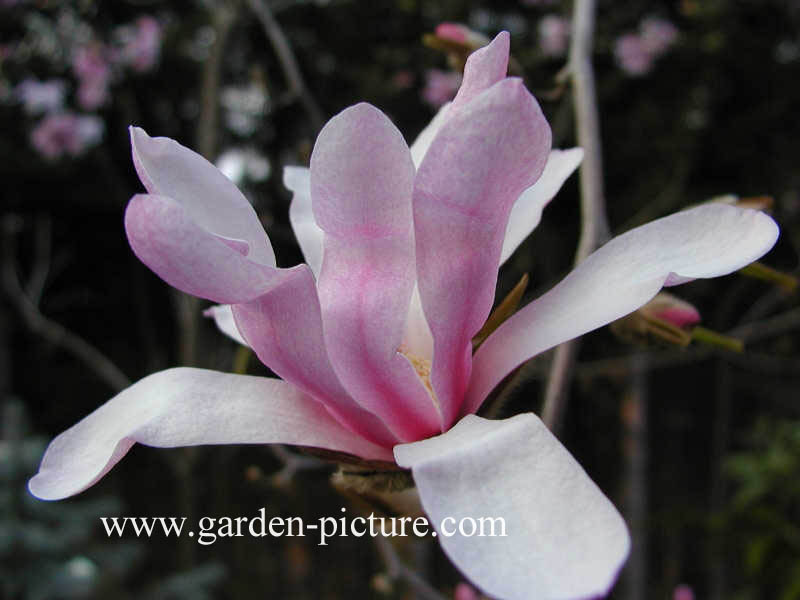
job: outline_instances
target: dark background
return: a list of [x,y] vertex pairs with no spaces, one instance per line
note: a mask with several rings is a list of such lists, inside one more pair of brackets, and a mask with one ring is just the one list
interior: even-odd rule
[[[5,0],[0,12],[0,206],[3,230],[3,292],[0,319],[0,478],[0,597],[12,599],[101,598],[415,598],[402,581],[386,587],[385,566],[368,539],[337,538],[321,549],[314,539],[222,539],[206,547],[184,539],[108,540],[98,516],[252,516],[262,505],[270,516],[335,517],[346,502],[328,486],[329,468],[302,470],[285,486],[274,481],[282,460],[267,448],[238,447],[161,450],[138,447],[98,485],[74,499],[50,504],[33,500],[23,488],[48,441],[116,393],[112,383],[74,353],[75,337],[93,345],[130,380],[179,363],[231,371],[237,348],[198,314],[205,304],[187,303],[133,257],[121,224],[126,201],[142,189],[133,171],[126,127],[133,123],[216,157],[229,147],[254,147],[272,166],[268,179],[242,183],[265,223],[281,267],[303,261],[287,221],[289,195],[280,182],[283,164],[306,164],[319,124],[300,97],[293,95],[261,24],[246,2],[17,2]],[[584,338],[561,439],[626,516],[634,537],[633,555],[614,598],[671,598],[676,585],[689,584],[698,598],[800,598],[800,353],[797,296],[769,283],[735,274],[673,290],[697,306],[707,327],[724,333],[749,324],[747,349],[740,354],[694,346],[686,350],[632,348],[603,329]],[[599,3],[595,53],[610,224],[615,233],[719,194],[774,197],[772,213],[782,228],[781,240],[763,262],[788,273],[796,273],[800,223],[800,174],[797,170],[800,88],[800,4],[789,0]],[[553,125],[555,147],[575,145],[569,88],[559,93],[554,77],[566,61],[540,52],[537,22],[548,13],[569,16],[570,3],[286,1],[269,4],[298,61],[303,77],[323,119],[360,100],[371,102],[386,112],[411,142],[435,112],[420,96],[428,68],[448,69],[445,55],[422,44],[421,37],[443,21],[465,22],[487,35],[510,28],[513,53]],[[114,73],[106,103],[89,112],[78,105],[69,54],[73,39],[56,37],[57,24],[71,18],[95,39],[112,44],[118,27],[145,15],[157,18],[163,34],[159,61],[144,72],[121,68]],[[573,176],[550,207],[536,232],[501,270],[497,296],[502,297],[526,271],[533,280],[526,301],[552,286],[571,266],[579,229],[577,178]],[[101,117],[105,129],[102,141],[71,156],[47,160],[29,141],[42,116],[26,114],[12,90],[29,76],[67,80],[66,110]],[[615,41],[650,15],[670,20],[680,32],[674,44],[641,77],[625,73],[614,56]],[[448,595],[460,579],[435,544],[418,543],[400,550],[423,576]],[[249,133],[227,126],[226,90],[252,85],[267,98]],[[549,355],[533,360],[503,410],[505,414],[539,408]],[[248,372],[268,374],[253,358]],[[644,367],[634,375],[632,353]]]

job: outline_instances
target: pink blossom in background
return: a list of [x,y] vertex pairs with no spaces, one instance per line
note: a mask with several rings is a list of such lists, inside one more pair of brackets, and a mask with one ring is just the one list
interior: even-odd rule
[[548,15],[539,20],[538,26],[539,42],[539,47],[543,54],[555,57],[564,55],[568,47],[570,32],[570,20],[556,15]]
[[[443,107],[410,147],[385,114],[365,102],[345,109],[325,124],[314,145],[309,167],[285,167],[284,184],[294,193],[288,216],[307,263],[279,269],[271,243],[252,205],[228,178],[200,155],[168,138],[151,137],[141,128],[131,127],[133,163],[146,192],[132,197],[125,214],[126,234],[136,256],[171,286],[219,304],[210,311],[222,331],[246,345],[281,379],[181,367],[154,373],[127,388],[52,441],[29,488],[36,497],[59,500],[97,483],[137,442],[156,447],[242,443],[280,443],[323,448],[407,469],[444,552],[476,587],[497,598],[543,600],[596,597],[608,592],[629,552],[630,540],[623,518],[568,451],[532,412],[497,421],[475,416],[488,394],[512,371],[531,357],[631,313],[652,299],[662,287],[730,273],[759,258],[777,241],[778,226],[763,212],[710,203],[665,217],[612,239],[547,292],[517,312],[492,333],[473,354],[473,341],[492,311],[499,268],[539,223],[544,209],[583,158],[582,149],[551,150],[551,130],[540,107],[519,78],[507,77],[510,40],[506,31],[467,59],[463,81],[453,102]],[[457,522],[476,517],[503,517],[504,530],[493,538],[443,534],[445,517]]]
[[475,31],[465,25],[459,23],[445,22],[438,25],[435,30],[435,35],[440,38],[476,48],[484,46],[490,42],[490,39],[481,33]]
[[134,24],[125,26],[118,30],[118,35],[123,42],[117,60],[124,65],[128,65],[135,71],[142,73],[151,70],[157,62],[160,54],[162,39],[162,26],[154,17],[146,15],[138,18]]
[[677,28],[669,21],[656,17],[648,17],[641,22],[640,29],[640,34],[644,44],[648,51],[656,58],[666,52],[671,45],[675,42],[678,32]]
[[105,47],[100,44],[90,44],[79,48],[75,51],[72,60],[72,69],[79,82],[77,93],[78,104],[85,110],[94,110],[105,104],[109,98],[109,90],[111,75],[111,67],[105,56]]
[[691,587],[685,584],[681,584],[676,587],[673,593],[673,600],[695,600],[695,596],[693,591]]
[[640,76],[646,74],[651,70],[653,63],[653,57],[640,35],[631,33],[622,36],[616,40],[614,50],[615,57],[619,66],[628,74],[634,76]]
[[480,596],[476,590],[471,586],[465,582],[461,582],[456,585],[454,592],[453,600],[480,600]]
[[678,35],[678,30],[671,22],[657,17],[647,17],[641,21],[638,33],[627,33],[616,40],[614,50],[615,55],[618,65],[628,74],[632,76],[640,76],[649,72],[658,58],[665,53],[675,41]]
[[23,105],[24,110],[29,114],[49,113],[58,111],[63,107],[66,91],[66,84],[63,80],[55,79],[44,81],[40,81],[34,78],[27,78],[15,87],[15,94],[17,98]]
[[44,117],[31,132],[30,137],[32,146],[45,158],[49,160],[56,160],[65,155],[75,157],[80,155],[92,146],[96,145],[102,138],[104,127],[102,120],[95,116],[79,115],[68,112],[51,114]]
[[428,69],[425,74],[426,83],[421,93],[422,99],[431,106],[435,108],[440,107],[453,99],[458,90],[462,80],[462,75],[454,71],[446,71],[438,69]]
[[391,81],[394,88],[400,90],[409,89],[414,83],[415,79],[415,75],[410,69],[400,69],[392,77]]

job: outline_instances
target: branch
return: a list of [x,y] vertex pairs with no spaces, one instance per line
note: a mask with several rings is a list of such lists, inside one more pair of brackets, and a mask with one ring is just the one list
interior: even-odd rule
[[[213,163],[216,156],[218,133],[219,93],[224,54],[228,38],[236,19],[235,3],[221,2],[213,4],[210,20],[215,34],[208,58],[203,65],[201,87],[200,112],[197,125],[196,140],[197,152]],[[171,290],[178,327],[178,352],[180,364],[187,366],[201,366],[198,358],[200,309],[200,301],[196,298],[178,290]]]
[[402,562],[391,542],[386,538],[380,535],[374,538],[378,551],[386,565],[388,575],[393,581],[402,580],[415,590],[417,597],[423,600],[446,600],[446,598],[421,577]]
[[270,481],[275,487],[282,488],[287,488],[291,485],[295,475],[300,471],[326,468],[328,464],[314,457],[297,455],[290,451],[283,445],[273,444],[268,446],[272,453],[282,464],[281,468],[270,477]]
[[[576,266],[609,237],[609,230],[605,209],[602,168],[602,152],[594,75],[591,61],[595,18],[595,0],[574,0],[573,23],[569,62],[571,72],[578,145],[584,148],[584,159],[580,169],[581,208],[582,220],[580,239],[574,262]],[[578,350],[578,340],[573,340],[563,344],[556,349],[545,393],[543,420],[551,430],[557,431],[566,408],[567,394],[572,370]]]
[[[698,346],[685,350],[666,352],[650,352],[645,355],[648,360],[634,363],[627,357],[601,359],[583,363],[578,366],[578,376],[585,380],[603,376],[625,376],[636,370],[651,370],[674,367],[707,359],[720,353],[717,349],[706,346]],[[728,331],[725,335],[737,338],[747,343],[762,341],[800,328],[800,308],[795,308],[770,318],[745,324]],[[798,361],[785,357],[748,353],[743,354],[733,353],[724,353],[726,360],[742,365],[756,365],[760,369],[769,370],[771,364],[776,371],[789,372],[798,365]]]
[[271,44],[276,54],[287,81],[290,93],[298,98],[310,118],[315,131],[319,131],[324,123],[323,113],[309,91],[299,68],[296,58],[286,37],[274,16],[266,0],[247,0],[247,4],[261,23],[265,33]]
[[[80,360],[94,372],[113,389],[118,392],[130,386],[131,382],[127,377],[116,365],[94,346],[79,336],[58,323],[44,316],[40,311],[38,306],[28,295],[16,274],[15,263],[16,249],[11,218],[7,216],[2,224],[3,236],[2,285],[7,297],[18,312],[29,329],[51,343],[62,348]],[[34,267],[34,272],[41,270]]]

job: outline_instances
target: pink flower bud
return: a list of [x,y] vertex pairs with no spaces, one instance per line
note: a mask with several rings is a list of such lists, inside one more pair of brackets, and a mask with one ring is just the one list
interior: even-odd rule
[[685,584],[681,584],[676,587],[673,593],[673,600],[694,600],[695,596],[693,591],[691,587]]
[[479,600],[479,595],[477,591],[471,586],[464,582],[460,582],[456,587],[454,593],[454,600]]

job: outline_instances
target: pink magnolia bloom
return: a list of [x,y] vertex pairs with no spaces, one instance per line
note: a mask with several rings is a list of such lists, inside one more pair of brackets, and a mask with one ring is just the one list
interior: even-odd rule
[[677,586],[674,590],[673,595],[673,600],[694,600],[695,596],[692,588],[686,584],[682,584]]
[[664,53],[674,42],[678,34],[677,28],[670,21],[656,17],[648,17],[641,22],[640,27],[640,34],[645,46],[654,57],[657,57]]
[[[329,121],[316,140],[309,168],[287,167],[283,181],[294,193],[289,216],[308,264],[277,269],[272,247],[252,207],[230,180],[197,154],[166,138],[151,138],[141,129],[131,128],[134,164],[148,193],[134,196],[125,213],[127,236],[136,255],[168,283],[184,291],[226,305],[213,309],[222,326],[248,345],[282,380],[186,368],[171,369],[145,377],[53,440],[28,488],[39,498],[58,499],[83,491],[107,473],[136,442],[158,447],[232,443],[280,443],[319,447],[397,464],[411,470],[422,504],[447,555],[479,589],[500,598],[585,598],[607,593],[629,551],[629,534],[618,512],[559,441],[530,413],[495,421],[474,416],[487,394],[516,366],[551,347],[626,315],[651,299],[664,286],[729,273],[763,255],[775,242],[778,226],[763,213],[722,205],[706,205],[659,220],[618,237],[592,255],[560,283],[505,322],[472,354],[471,340],[485,322],[493,305],[498,268],[540,220],[542,210],[581,160],[582,150],[550,151],[551,131],[538,105],[519,79],[506,77],[509,35],[502,32],[491,44],[470,56],[457,98],[441,110],[410,148],[385,114],[365,103],[350,107]],[[503,517],[507,529],[504,537],[443,536],[442,524],[480,517]]]
[[29,78],[24,80],[16,86],[15,91],[17,98],[23,105],[25,111],[29,114],[52,113],[62,109],[66,92],[66,85],[64,81],[59,79],[53,79],[45,81],[40,81],[34,78]]
[[547,15],[540,20],[538,25],[539,41],[539,45],[543,54],[556,57],[564,55],[567,49],[570,35],[570,23],[568,19],[555,15]]
[[653,64],[654,58],[641,36],[634,33],[629,33],[618,38],[615,43],[614,52],[617,62],[622,70],[628,74],[634,76],[640,76],[648,73],[651,69]]
[[79,81],[79,86],[77,92],[77,97],[80,107],[86,110],[94,110],[105,104],[108,100],[111,75],[111,68],[104,54],[104,46],[97,44],[91,44],[77,49],[73,57],[72,68]]
[[471,29],[467,26],[459,23],[445,22],[438,25],[435,29],[435,35],[440,38],[475,48],[479,48],[488,44],[491,40],[484,35]]
[[130,65],[133,70],[142,73],[146,72],[153,68],[158,60],[161,49],[162,35],[162,28],[159,22],[154,17],[146,15],[139,17],[133,25],[127,25],[120,29],[119,34],[123,41],[123,45],[119,53],[118,60],[124,64]]
[[671,22],[655,17],[649,17],[642,20],[639,27],[639,33],[631,33],[624,35],[617,39],[614,50],[617,61],[620,67],[630,75],[639,76],[646,74],[652,69],[654,63],[674,42],[678,34],[677,28]]
[[103,135],[104,124],[97,116],[78,115],[68,112],[49,114],[42,119],[31,132],[30,137],[32,146],[48,160],[55,160],[67,155],[74,157],[80,155],[100,141]]
[[462,74],[454,71],[445,71],[437,69],[430,69],[425,72],[426,83],[421,93],[423,100],[433,107],[438,108],[452,100],[458,91],[462,81]]
[[461,582],[456,585],[454,592],[454,600],[480,600],[480,596],[476,590],[471,586],[465,582]]

